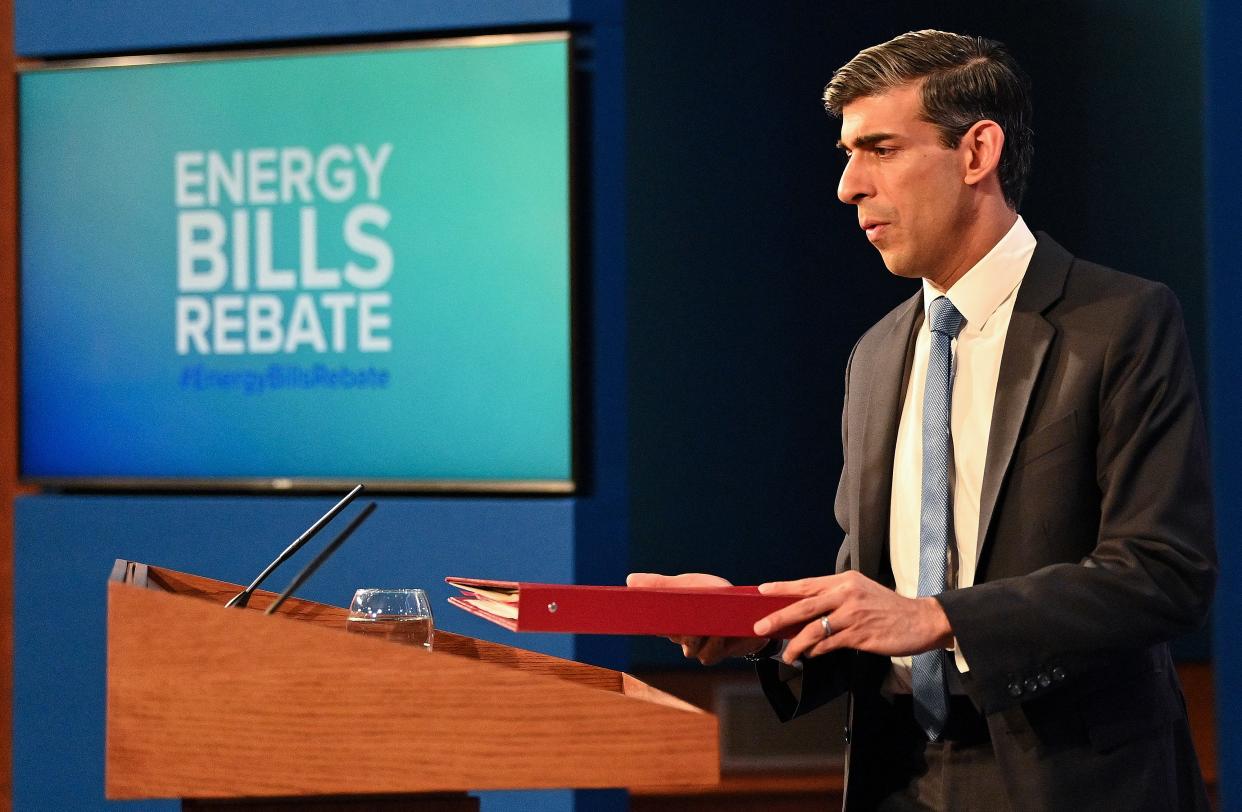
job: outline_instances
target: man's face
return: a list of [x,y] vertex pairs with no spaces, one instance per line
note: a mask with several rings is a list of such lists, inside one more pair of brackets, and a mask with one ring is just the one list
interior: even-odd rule
[[920,82],[901,86],[881,95],[859,98],[843,107],[840,145],[848,159],[837,190],[840,201],[858,206],[858,221],[892,273],[904,277],[927,277],[933,281],[949,278],[956,269],[970,221],[970,187],[964,183],[965,161],[961,149],[947,149],[940,141],[938,128],[921,118]]

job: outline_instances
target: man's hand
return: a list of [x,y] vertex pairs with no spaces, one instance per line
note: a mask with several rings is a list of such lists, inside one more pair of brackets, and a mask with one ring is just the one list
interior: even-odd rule
[[[800,600],[758,621],[754,628],[756,635],[766,635],[795,624],[806,624],[788,644],[781,657],[789,664],[800,656],[817,656],[836,649],[849,648],[889,656],[906,656],[952,645],[953,631],[940,604],[934,597],[906,598],[854,571],[839,574],[789,581],[763,584],[759,588],[762,594],[801,596]],[[831,634],[826,637],[820,619],[827,614]]]
[[[669,637],[671,641],[681,646],[684,657],[698,659],[703,665],[713,665],[729,657],[739,656],[758,651],[768,642],[766,638],[677,637]],[[630,573],[626,582],[628,587],[708,587],[731,586],[730,582],[717,576],[699,573],[690,573],[672,576],[649,573]]]

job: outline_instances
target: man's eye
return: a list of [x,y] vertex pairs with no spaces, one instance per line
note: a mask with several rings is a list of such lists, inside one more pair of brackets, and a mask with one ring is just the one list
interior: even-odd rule
[[894,153],[896,149],[889,147],[881,147],[873,147],[873,153],[879,157],[886,157]]

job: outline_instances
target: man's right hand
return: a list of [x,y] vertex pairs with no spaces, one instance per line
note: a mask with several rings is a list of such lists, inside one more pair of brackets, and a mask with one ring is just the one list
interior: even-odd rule
[[[741,656],[759,651],[769,642],[767,638],[692,637],[669,637],[671,641],[681,646],[684,657],[698,659],[703,665],[713,665],[727,658]],[[717,576],[700,573],[689,573],[671,576],[651,573],[631,573],[627,578],[627,587],[708,587],[731,586],[730,582]]]

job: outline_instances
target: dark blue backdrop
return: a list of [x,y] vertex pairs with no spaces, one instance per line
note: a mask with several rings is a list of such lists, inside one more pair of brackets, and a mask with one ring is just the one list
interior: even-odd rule
[[[1242,528],[1235,416],[1242,408],[1235,349],[1240,341],[1242,238],[1237,228],[1242,162],[1235,148],[1242,110],[1235,88],[1242,77],[1242,11],[1224,2],[1053,0],[1035,5],[880,0],[860,6],[841,3],[666,2],[662,0],[456,3],[395,0],[336,4],[330,0],[199,3],[17,1],[17,51],[38,56],[375,36],[512,24],[574,24],[583,52],[577,74],[580,165],[580,363],[586,490],[573,500],[386,500],[383,512],[428,528],[435,522],[464,531],[444,545],[480,557],[452,559],[453,570],[490,560],[478,537],[500,543],[506,527],[543,530],[540,565],[587,583],[616,581],[631,556],[637,569],[713,570],[745,582],[826,571],[839,537],[830,513],[839,461],[841,377],[848,348],[865,327],[908,293],[859,237],[851,212],[835,201],[837,126],[823,114],[817,97],[832,70],[860,49],[912,28],[934,26],[993,36],[1007,42],[1034,78],[1036,100],[1036,169],[1023,216],[1077,254],[1170,284],[1183,303],[1200,381],[1208,389],[1218,493],[1222,574],[1214,644],[1219,697],[1220,764],[1226,808],[1242,808],[1241,710],[1226,700],[1241,687],[1242,640],[1233,629],[1242,606],[1242,558],[1234,542]],[[302,500],[37,499],[21,503],[17,541],[18,600],[63,557],[84,580],[82,613],[97,612],[109,559],[161,551],[154,527],[167,527],[181,505],[196,529],[217,520],[253,526],[232,548],[256,561],[302,523]],[[95,668],[102,654],[101,619],[66,646],[30,636],[18,607],[15,784],[21,808],[39,808],[37,791],[73,787],[79,809],[101,804],[98,764],[72,759],[76,772],[55,770],[60,754],[98,745],[102,706],[56,716],[69,688],[27,707],[24,692],[69,677],[75,659]],[[252,571],[198,543],[151,559],[165,565],[202,553],[185,568],[242,580]],[[381,536],[382,522],[342,550],[342,568],[368,543],[383,560],[415,566],[400,538]],[[604,663],[625,661],[614,639],[574,640],[573,655]],[[633,666],[679,664],[675,650],[661,641],[638,641]],[[306,593],[348,590],[364,572],[329,570]],[[1204,633],[1178,644],[1183,656],[1206,658],[1209,638]],[[493,523],[465,535],[474,518]],[[569,804],[566,793],[545,803]]]
[[1238,361],[1242,345],[1242,278],[1238,275],[1242,264],[1242,202],[1238,201],[1242,182],[1242,162],[1238,134],[1242,129],[1242,98],[1237,91],[1242,78],[1242,9],[1235,3],[1213,0],[1207,3],[1205,16],[1207,177],[1208,181],[1208,234],[1211,370],[1210,428],[1212,433],[1221,575],[1216,593],[1214,655],[1217,701],[1218,767],[1221,778],[1221,809],[1242,809],[1242,706],[1236,699],[1242,694],[1242,634],[1238,621],[1242,614],[1242,500],[1242,422],[1242,366]]

